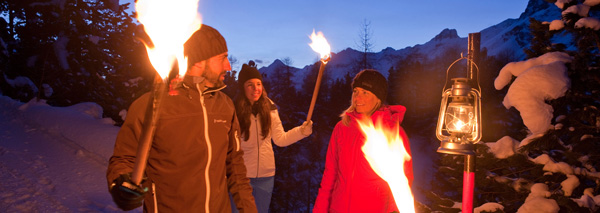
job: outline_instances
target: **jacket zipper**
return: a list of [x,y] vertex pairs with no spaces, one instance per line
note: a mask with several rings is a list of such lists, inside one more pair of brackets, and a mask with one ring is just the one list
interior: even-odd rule
[[[353,186],[355,171],[356,164],[356,160],[358,155],[356,145],[356,140],[353,140],[352,145],[353,152],[354,154],[352,156],[352,164],[353,164],[351,168],[352,170],[350,180],[348,181],[349,185],[349,186]],[[349,188],[348,210],[352,209],[351,208],[352,200],[352,188],[354,187],[349,187],[350,189]]]
[[212,158],[212,148],[209,136],[208,126],[207,113],[204,101],[204,97],[201,89],[200,89],[198,84],[196,84],[196,87],[199,92],[201,107],[203,112],[204,128],[204,133],[207,146],[207,152],[208,154],[207,161],[205,169],[205,179],[206,189],[205,212],[210,212],[209,209],[210,195],[211,193],[209,171]]
[[234,150],[239,151],[240,149],[240,141],[238,137],[238,133],[237,130],[235,130],[234,135],[234,136],[236,143],[236,149]]
[[157,195],[156,191],[155,184],[153,181],[151,186],[152,186],[153,197],[154,205],[154,212],[157,213],[158,213],[157,197],[156,193]]
[[260,139],[258,129],[258,124],[257,120],[258,116],[257,114],[254,118],[256,132],[257,150],[257,159],[256,178],[260,177],[259,176],[260,160]]

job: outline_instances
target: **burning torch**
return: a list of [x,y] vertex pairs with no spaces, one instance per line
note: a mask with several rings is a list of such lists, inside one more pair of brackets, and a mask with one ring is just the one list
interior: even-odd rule
[[179,76],[183,76],[187,70],[187,59],[183,57],[184,44],[194,32],[200,28],[201,24],[201,20],[198,12],[198,0],[179,0],[175,1],[153,0],[137,0],[135,5],[138,21],[143,24],[145,32],[150,38],[152,44],[145,44],[149,59],[157,74],[154,80],[151,98],[148,104],[140,137],[131,179],[138,186],[141,182],[159,115],[159,111],[162,99],[167,90],[168,80],[168,76],[177,60],[180,74]]
[[401,213],[415,213],[414,198],[409,183],[409,179],[405,173],[404,163],[410,161],[411,157],[406,148],[404,141],[409,141],[405,133],[398,123],[393,126],[386,125],[379,119],[374,123],[369,117],[358,122],[361,130],[365,135],[365,142],[361,149],[371,168],[384,180],[388,183],[397,207]]
[[321,63],[318,74],[315,87],[314,89],[312,98],[307,117],[306,121],[310,121],[313,113],[321,82],[322,78],[322,74],[324,70],[326,64],[329,62],[331,49],[327,41],[320,30],[316,35],[314,29],[310,37],[312,41],[309,45],[313,50],[321,55]]

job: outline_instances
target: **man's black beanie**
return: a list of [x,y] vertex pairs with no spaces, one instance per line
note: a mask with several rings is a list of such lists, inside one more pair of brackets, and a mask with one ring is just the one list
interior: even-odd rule
[[352,89],[359,87],[363,89],[367,90],[373,93],[379,99],[384,103],[385,103],[387,97],[388,89],[388,84],[386,78],[376,70],[369,69],[365,69],[358,73],[353,80],[352,85]]
[[185,42],[184,47],[184,55],[188,57],[188,69],[198,62],[208,59],[212,57],[228,51],[226,42],[223,36],[215,29],[207,25],[202,24],[200,29],[193,33],[189,39]]

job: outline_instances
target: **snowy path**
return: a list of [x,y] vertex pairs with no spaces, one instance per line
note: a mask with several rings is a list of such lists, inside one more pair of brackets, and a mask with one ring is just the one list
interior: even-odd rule
[[[2,212],[115,212],[119,211],[113,203],[107,190],[105,176],[107,161],[107,156],[102,156],[95,152],[87,150],[80,145],[80,141],[76,142],[64,136],[63,132],[40,125],[38,120],[30,120],[30,112],[17,109],[22,104],[0,96],[0,208]],[[54,115],[60,116],[55,111]]]

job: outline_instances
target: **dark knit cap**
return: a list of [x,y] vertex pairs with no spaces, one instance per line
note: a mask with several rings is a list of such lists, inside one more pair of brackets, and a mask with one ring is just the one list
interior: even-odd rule
[[[247,64],[243,64],[238,76],[238,83],[239,85],[243,85],[246,81],[251,79],[256,78],[262,81],[262,77],[258,70],[257,69],[255,63],[252,61],[251,61]],[[243,88],[243,87],[244,86],[240,87]]]
[[353,80],[352,84],[352,88],[359,87],[363,89],[367,90],[373,93],[379,99],[384,103],[386,99],[388,91],[388,84],[386,78],[376,70],[369,69],[365,69],[358,73]]
[[223,36],[215,29],[207,25],[202,24],[200,29],[193,33],[184,45],[184,55],[188,57],[188,69],[198,62],[208,59],[212,57],[228,51],[226,42]]

